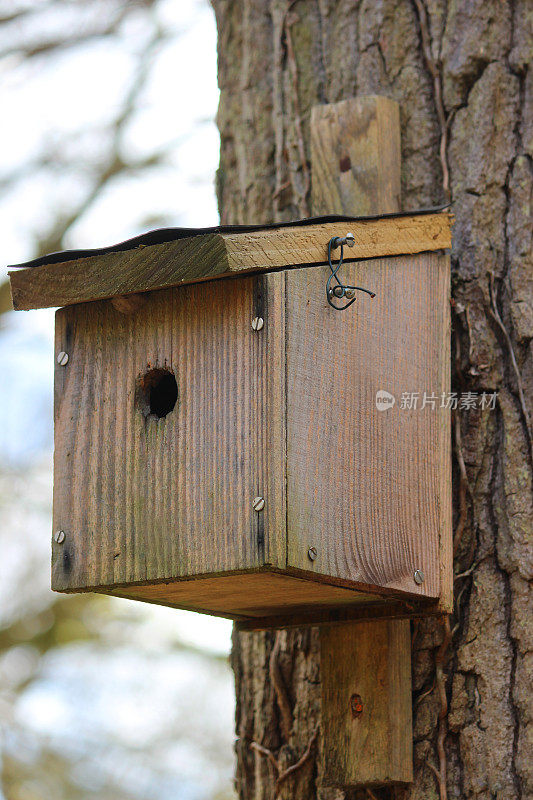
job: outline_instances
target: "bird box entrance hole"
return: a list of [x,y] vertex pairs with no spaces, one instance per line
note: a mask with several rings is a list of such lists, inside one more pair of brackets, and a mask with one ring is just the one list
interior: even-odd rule
[[140,408],[145,418],[150,416],[160,419],[165,417],[172,412],[175,407],[178,397],[178,388],[175,376],[170,370],[162,368],[150,369],[139,378],[137,395]]

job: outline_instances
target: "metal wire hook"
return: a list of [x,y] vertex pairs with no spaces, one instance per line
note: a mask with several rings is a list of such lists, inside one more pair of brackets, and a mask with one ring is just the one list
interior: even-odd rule
[[[375,297],[375,293],[362,287],[345,285],[341,281],[338,276],[338,272],[343,263],[344,251],[344,244],[352,248],[355,243],[355,239],[352,233],[347,233],[345,237],[332,237],[328,244],[328,262],[331,274],[329,276],[326,285],[326,295],[328,304],[333,308],[337,310],[345,310],[356,301],[355,291],[361,291],[369,294],[371,298]],[[335,266],[332,262],[332,250],[340,247],[340,251],[339,260]],[[349,300],[343,305],[337,305],[332,299],[344,299]],[[332,288],[331,284],[334,278],[337,284]]]

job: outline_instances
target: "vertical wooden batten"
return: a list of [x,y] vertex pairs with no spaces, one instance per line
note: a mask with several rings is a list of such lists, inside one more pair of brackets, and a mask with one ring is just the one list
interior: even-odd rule
[[[404,783],[412,780],[411,640],[409,620],[345,623],[321,630],[322,732],[324,783],[337,786],[353,786],[371,783]],[[373,214],[400,211],[400,180],[401,174],[399,105],[388,98],[371,96],[345,100],[336,104],[313,107],[311,120],[312,210],[314,214]],[[354,308],[342,313],[356,313],[357,300]]]
[[385,620],[378,622],[351,623],[321,628],[322,724],[326,752],[324,783],[339,786],[359,786],[367,784],[403,783],[412,781],[411,728],[411,672],[409,622],[404,620]]
[[373,96],[348,99],[334,104],[317,106],[312,109],[311,122],[312,205],[314,214],[372,215],[398,212],[401,208],[400,198],[401,194],[400,167],[401,162],[399,105],[387,97]]

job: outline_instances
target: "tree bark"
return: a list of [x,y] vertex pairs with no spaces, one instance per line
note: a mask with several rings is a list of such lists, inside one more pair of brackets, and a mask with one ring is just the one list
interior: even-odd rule
[[[413,689],[415,782],[397,794],[405,800],[447,798],[505,799],[533,797],[532,718],[533,632],[531,622],[532,535],[533,265],[531,242],[533,123],[532,17],[529,0],[239,0],[213,0],[218,23],[221,157],[216,186],[223,223],[257,223],[291,219],[309,214],[309,125],[311,106],[361,94],[383,94],[400,102],[402,119],[402,202],[405,209],[438,204],[451,197],[456,218],[452,259],[454,386],[456,392],[499,392],[495,410],[457,410],[454,421],[455,612],[448,623],[429,619],[413,625]],[[351,800],[356,797],[394,797],[394,789],[353,793],[322,788],[320,746],[312,737],[320,721],[320,667],[317,629],[234,635],[233,658],[237,698],[237,788],[240,800],[271,800],[275,796],[297,800]],[[276,785],[277,775],[304,755],[310,751],[302,766]]]

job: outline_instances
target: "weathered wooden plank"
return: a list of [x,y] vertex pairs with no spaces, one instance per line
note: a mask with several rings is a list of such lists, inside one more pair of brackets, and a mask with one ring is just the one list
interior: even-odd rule
[[370,603],[376,599],[371,595],[348,588],[331,584],[324,584],[277,572],[262,570],[263,571],[198,577],[192,580],[177,580],[169,583],[161,582],[112,588],[105,593],[205,613],[216,614],[236,619],[260,619],[265,616],[276,614],[321,613],[341,605],[348,607]]
[[350,249],[346,248],[345,255],[348,260],[417,253],[449,248],[451,244],[450,215],[446,212],[406,216],[397,216],[338,223],[327,223],[269,229],[248,233],[224,235],[229,270],[233,272],[245,270],[281,268],[326,263],[327,244],[332,236],[343,236],[349,229],[355,236],[355,246]]
[[380,599],[376,602],[377,598],[372,595],[372,601],[349,604],[344,604],[334,608],[321,607],[294,612],[277,613],[272,615],[245,619],[239,618],[237,626],[240,631],[260,631],[278,629],[287,629],[306,626],[335,627],[349,622],[372,621],[379,625],[382,620],[393,620],[398,621],[424,618],[430,616],[437,616],[442,613],[437,603],[432,603],[422,606],[391,599],[389,600]]
[[[452,445],[451,412],[440,413],[434,432],[439,465],[440,485],[438,489],[439,503],[439,556],[440,578],[439,607],[441,613],[452,614],[454,605],[453,548],[452,487]],[[451,293],[451,268],[449,254],[445,258],[447,265],[446,273],[441,276],[441,289],[447,300],[438,321],[442,329],[436,331],[436,337],[445,343],[439,357],[440,371],[440,383],[444,387],[443,393],[449,392],[451,388],[451,307],[450,303]]]
[[205,277],[215,277],[228,271],[224,241],[220,235],[210,234],[151,246],[140,246],[134,249],[121,252],[112,252],[53,264],[10,270],[9,274],[14,307],[18,310],[46,307],[56,307],[159,289],[200,280]]
[[[372,782],[393,783],[412,780],[410,623],[406,620],[378,621],[321,629],[322,731],[324,782],[339,786],[359,785]],[[399,107],[391,101],[373,97],[362,97],[349,104],[342,103],[314,109],[312,120],[312,192],[314,213],[379,213],[399,210],[401,173]],[[352,491],[341,497],[340,509],[348,524],[352,519],[352,538],[359,535],[354,524],[364,499],[354,481],[363,480],[367,490],[372,479],[371,465],[380,466],[367,446],[366,457],[370,459],[365,468],[357,473],[358,453],[368,444],[369,431],[364,430],[354,408],[352,414],[344,417],[347,427],[334,429],[341,453],[340,474],[333,473],[329,481],[341,491],[345,478],[351,480]],[[361,332],[360,318],[371,335],[369,358],[375,357],[376,337],[372,335],[371,317],[384,301],[393,309],[393,297],[385,295],[374,309],[363,298],[345,313],[352,314],[351,326],[357,343]],[[362,397],[368,373],[362,372],[363,384],[345,388],[352,401]],[[357,719],[352,718],[352,694],[362,695],[363,712]],[[354,354],[360,369],[365,369],[363,354],[367,346],[366,341]],[[388,514],[385,505],[391,498],[382,497],[377,506],[381,521]],[[336,358],[350,370],[352,379],[358,380],[350,362],[337,351]],[[362,270],[350,268],[346,275],[373,277]],[[391,341],[381,341],[386,353],[397,336],[387,329]],[[367,390],[367,395],[381,387],[372,384]],[[334,138],[326,132],[330,124],[334,127]],[[368,532],[376,530],[371,517]],[[334,390],[342,370],[335,375]],[[378,352],[378,371],[382,362]],[[328,425],[333,427],[330,411]],[[361,438],[353,438],[357,429]],[[402,357],[410,361],[410,353]],[[346,157],[351,162],[348,171]]]
[[335,209],[338,214],[353,215],[356,208],[358,214],[365,215],[376,213],[393,213],[400,209],[400,138],[399,105],[387,97],[369,96],[348,99],[341,102],[312,107],[311,119],[312,203],[317,213],[319,209]]
[[371,258],[445,249],[451,246],[450,215],[445,212],[353,221],[315,224],[230,234],[206,234],[170,242],[32,268],[14,269],[9,272],[14,308],[19,310],[61,306],[196,282],[211,278],[226,277],[244,272],[267,271],[291,266],[322,264],[326,261],[327,243],[332,236],[343,236],[349,228],[355,235],[355,246],[345,254],[347,259]]
[[[352,307],[342,314],[328,307],[325,296],[326,269],[287,271],[287,416],[288,566],[437,599],[441,592],[440,540],[444,527],[441,515],[449,502],[446,480],[449,462],[443,439],[449,412],[441,408],[442,395],[448,391],[446,366],[449,362],[448,303],[449,260],[445,254],[427,253],[416,256],[374,260],[343,266],[342,277],[349,284],[367,286],[377,295],[372,299],[363,293]],[[393,396],[395,405],[380,411],[375,398],[381,390]],[[402,407],[402,400],[413,396],[416,408]],[[413,577],[416,570],[422,571],[425,579],[419,586]],[[309,546],[316,547],[316,560],[308,559]]]
[[327,769],[323,782],[335,786],[363,786],[369,784],[402,783],[412,781],[411,693],[401,688],[410,686],[410,658],[398,656],[410,653],[410,625],[407,619],[375,622],[357,622],[321,629],[322,745],[327,756]]
[[[266,564],[286,566],[284,437],[283,432],[284,354],[281,339],[283,301],[272,296],[282,291],[283,281],[277,275],[229,282],[223,295],[215,282],[151,293],[135,314],[123,315],[108,300],[64,309],[57,313],[56,349],[70,354],[66,367],[56,366],[54,529],[66,532],[63,543],[53,543],[53,588],[64,591],[260,567]],[[175,408],[162,419],[148,413],[146,373],[155,368],[168,371],[177,380],[178,398]],[[273,315],[259,336],[252,330],[251,322],[260,292]],[[253,498],[265,495],[265,509],[258,515],[252,508]]]

